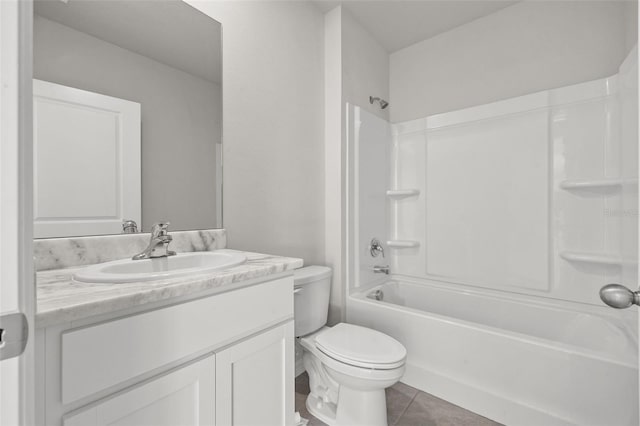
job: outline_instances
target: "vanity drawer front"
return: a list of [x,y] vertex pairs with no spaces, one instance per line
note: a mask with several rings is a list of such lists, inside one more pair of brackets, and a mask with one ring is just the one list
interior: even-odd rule
[[153,311],[67,332],[62,334],[62,403],[67,404],[194,354],[226,345],[244,336],[261,330],[271,324],[293,317],[293,276],[276,280]]
[[62,426],[68,426],[147,425],[161,426],[190,425],[215,425],[215,406],[212,401],[215,401],[215,356],[211,355],[208,357],[187,365],[128,389],[100,400],[86,408],[82,408],[63,417]]

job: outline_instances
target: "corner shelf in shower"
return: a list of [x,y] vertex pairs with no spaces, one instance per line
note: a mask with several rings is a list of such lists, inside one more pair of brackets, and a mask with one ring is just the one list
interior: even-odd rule
[[564,259],[571,262],[589,263],[607,265],[637,265],[638,261],[628,258],[623,258],[619,256],[602,253],[592,253],[568,251],[563,251],[558,254]]
[[559,185],[561,189],[569,190],[592,189],[619,189],[624,185],[637,184],[637,179],[617,179],[588,179],[566,180],[562,181]]
[[393,190],[387,190],[386,193],[387,196],[393,198],[404,198],[408,197],[417,196],[421,193],[419,189],[395,189]]
[[421,246],[419,245],[421,244],[417,241],[409,240],[391,240],[387,241],[387,246],[391,248],[413,248]]

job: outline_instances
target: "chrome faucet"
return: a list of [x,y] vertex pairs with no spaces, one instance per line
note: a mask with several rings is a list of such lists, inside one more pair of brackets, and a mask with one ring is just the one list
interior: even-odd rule
[[373,272],[376,273],[383,273],[389,275],[390,271],[390,269],[388,265],[386,266],[374,266],[373,268]]
[[123,227],[122,234],[138,233],[137,223],[133,220],[128,219],[130,220],[124,220],[122,224],[122,229]]
[[166,257],[176,255],[176,252],[169,250],[168,245],[172,240],[172,236],[168,234],[168,227],[170,223],[166,222],[167,223],[157,223],[152,226],[151,233],[151,239],[147,248],[143,251],[133,256],[131,260],[137,260],[153,258]]

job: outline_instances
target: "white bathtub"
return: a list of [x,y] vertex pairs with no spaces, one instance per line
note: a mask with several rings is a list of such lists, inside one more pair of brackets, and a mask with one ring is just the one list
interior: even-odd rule
[[[565,304],[517,296],[512,296],[452,288],[439,283],[400,281],[395,280],[350,296],[347,309],[348,321],[385,332],[403,343],[408,351],[407,372],[401,381],[507,425],[532,425],[539,426],[572,424],[613,426],[638,424],[638,381],[636,332],[631,318],[622,319],[620,312],[586,306],[578,310]],[[380,289],[383,294],[382,301],[375,300],[373,296]]]

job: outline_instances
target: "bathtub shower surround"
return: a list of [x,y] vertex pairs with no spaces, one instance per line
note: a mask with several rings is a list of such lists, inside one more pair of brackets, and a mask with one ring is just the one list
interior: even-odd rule
[[[619,283],[635,289],[638,279],[637,250],[638,160],[637,143],[637,49],[633,50],[614,76],[391,125],[353,105],[347,108],[351,182],[350,278],[347,321],[383,331],[402,342],[409,352],[404,382],[505,424],[635,425],[638,421],[637,318],[636,310],[614,310],[603,305],[597,293],[604,284]],[[392,276],[374,275],[367,245],[373,236],[383,241]]]
[[[107,262],[114,260],[129,258],[148,247],[150,234],[146,233],[131,234],[45,239],[35,239],[34,245],[35,271],[42,271]],[[172,241],[170,247],[177,252],[186,252],[209,251],[226,248],[226,229],[210,229],[208,230],[184,231],[171,231]]]
[[401,274],[455,283],[599,305],[598,289],[605,283],[623,281],[623,271],[636,252],[636,247],[625,239],[624,230],[630,220],[610,212],[624,211],[624,205],[635,203],[637,186],[632,138],[622,139],[620,117],[620,76],[538,93],[396,125],[394,144],[396,166],[392,183],[393,188],[417,188],[422,195],[391,201],[394,240],[416,240],[421,249],[392,251],[392,267]]

